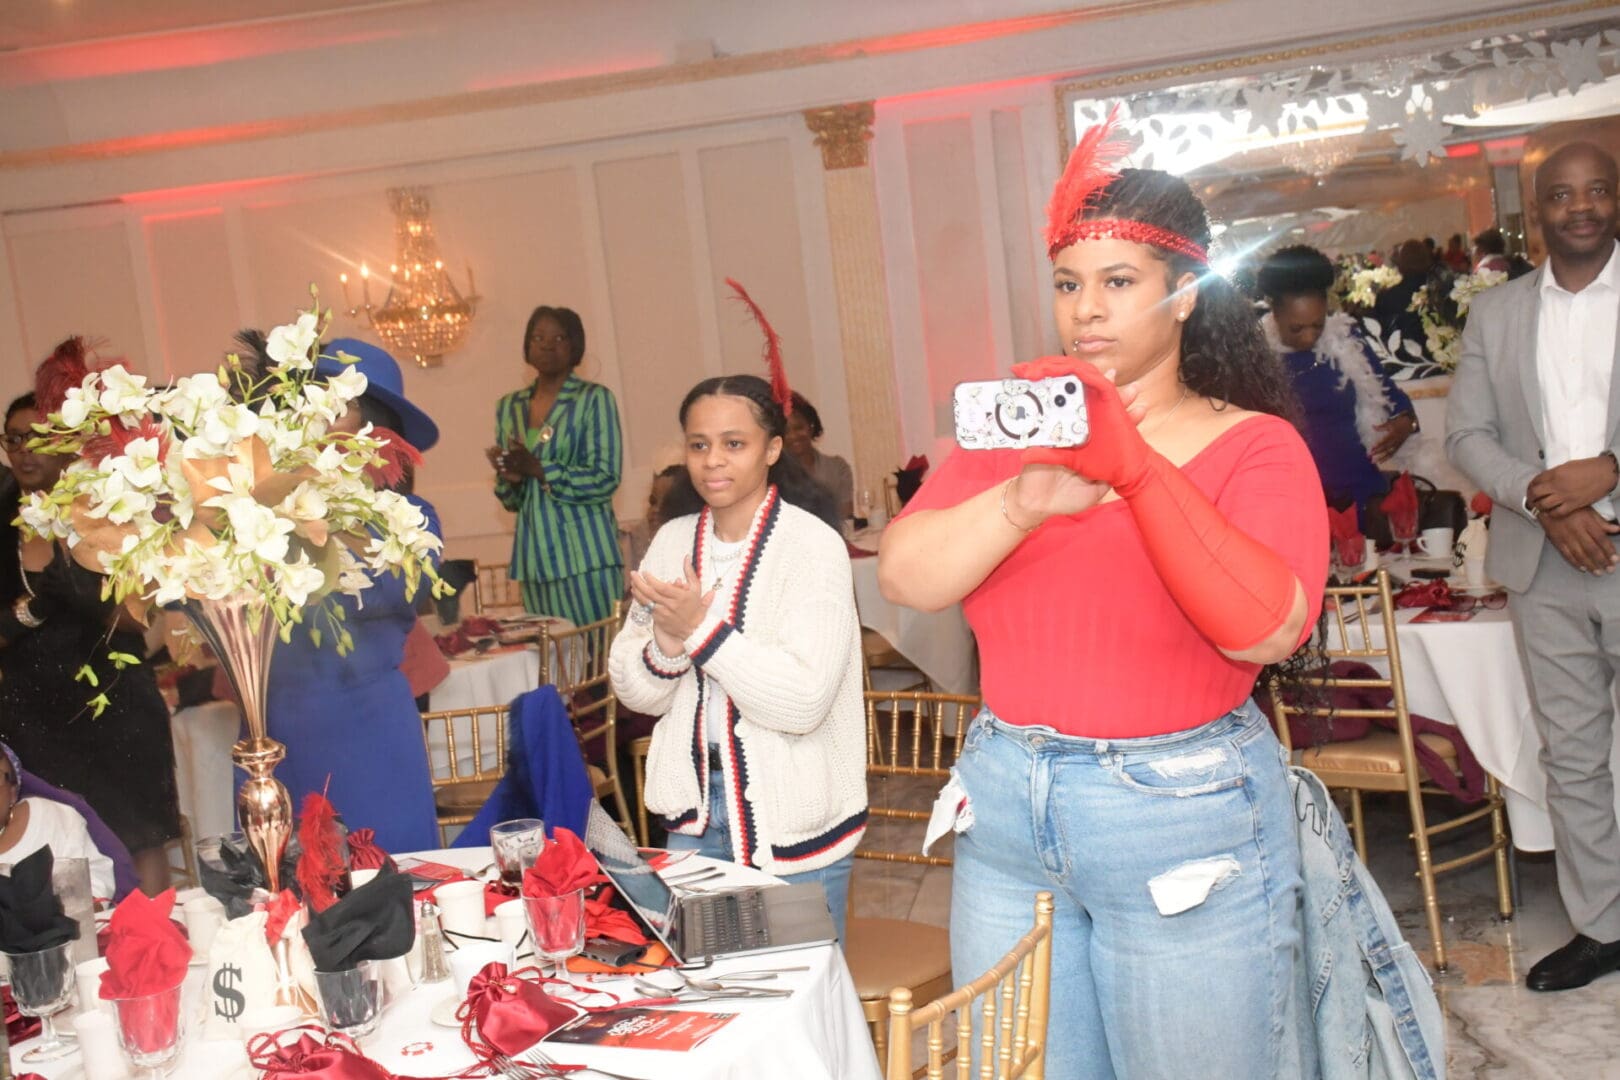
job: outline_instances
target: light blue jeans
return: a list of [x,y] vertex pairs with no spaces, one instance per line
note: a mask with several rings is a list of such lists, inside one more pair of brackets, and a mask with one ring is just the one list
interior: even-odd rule
[[[703,835],[695,837],[672,832],[668,834],[666,845],[669,850],[692,850],[702,855],[731,862],[733,856],[723,783],[715,782],[710,785],[709,823]],[[823,886],[832,918],[840,941],[844,939],[849,885],[854,859],[852,853],[821,869],[780,876],[781,881],[791,884],[819,883]]]
[[958,986],[988,970],[1032,925],[1034,893],[1053,890],[1056,903],[1046,1075],[1067,1080],[1264,1080],[1303,1076],[1292,998],[1301,934],[1299,927],[1300,855],[1281,748],[1257,708],[1250,704],[1189,731],[1143,739],[1099,740],[1063,736],[1044,726],[1016,727],[983,712],[972,723],[956,770],[972,807],[973,823],[957,839],[951,911],[952,962]]

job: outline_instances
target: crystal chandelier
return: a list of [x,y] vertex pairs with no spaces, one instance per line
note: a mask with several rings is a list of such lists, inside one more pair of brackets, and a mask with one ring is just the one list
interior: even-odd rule
[[1301,140],[1284,144],[1279,149],[1280,158],[1288,168],[1314,178],[1319,186],[1332,173],[1352,160],[1357,155],[1361,132],[1330,137]]
[[391,282],[381,306],[374,306],[369,295],[369,267],[363,262],[360,269],[362,302],[357,308],[350,299],[348,273],[339,275],[350,318],[364,317],[394,353],[411,357],[420,367],[440,366],[443,356],[462,344],[478,303],[471,265],[467,269],[467,296],[460,294],[444,266],[429,218],[429,202],[424,188],[392,188],[387,193],[395,218],[396,262],[390,266]]

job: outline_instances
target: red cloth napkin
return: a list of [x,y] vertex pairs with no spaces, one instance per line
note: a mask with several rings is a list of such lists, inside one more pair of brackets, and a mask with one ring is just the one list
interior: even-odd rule
[[547,841],[537,857],[535,864],[524,872],[522,887],[522,895],[533,897],[556,897],[593,885],[603,880],[595,859],[576,835],[565,827],[557,827],[552,838]]
[[637,945],[647,945],[647,939],[631,916],[611,904],[612,888],[604,888],[598,897],[586,899],[585,906],[587,937],[608,939],[626,944]]
[[276,1034],[266,1033],[255,1036],[247,1045],[250,1061],[261,1077],[308,1080],[394,1080],[394,1076],[378,1063],[366,1058],[353,1041],[345,1036],[310,1027],[295,1030],[301,1032],[296,1041],[288,1045],[281,1045]]
[[1358,526],[1356,508],[1352,506],[1342,510],[1328,509],[1330,532],[1338,560],[1342,566],[1359,565],[1365,558],[1364,538]]
[[846,546],[848,554],[852,558],[858,558],[873,557],[877,555],[877,552],[861,548],[846,540]]
[[169,888],[154,899],[137,890],[130,894],[113,912],[105,955],[109,966],[100,983],[100,997],[109,1000],[145,996],[173,988],[184,980],[193,952],[182,931],[170,917],[175,903],[175,891]]
[[1390,491],[1383,499],[1381,505],[1390,522],[1393,535],[1399,539],[1411,539],[1417,536],[1418,499],[1410,472],[1403,472],[1393,484]]
[[381,869],[384,865],[392,865],[393,861],[390,855],[376,843],[374,830],[370,828],[360,828],[350,833],[348,837],[351,870]]
[[290,890],[284,889],[268,904],[265,932],[267,942],[273,950],[283,936],[288,923],[301,909],[301,905],[297,897]]
[[914,456],[907,461],[902,471],[922,470],[924,473],[929,467],[929,461],[926,455],[919,454]]
[[495,962],[485,966],[470,982],[467,997],[458,1009],[457,1016],[462,1022],[463,1039],[473,1052],[486,1061],[495,1053],[512,1056],[527,1050],[546,1035],[581,1015],[580,1009],[551,997],[541,984],[540,972],[532,967],[509,972],[505,965]]
[[1449,609],[1453,604],[1452,594],[1448,584],[1440,579],[1421,583],[1413,582],[1404,587],[1395,597],[1395,603],[1397,608],[1434,608]]
[[1482,517],[1487,516],[1493,511],[1493,501],[1485,492],[1481,491],[1475,494],[1470,502],[1470,510],[1476,516]]

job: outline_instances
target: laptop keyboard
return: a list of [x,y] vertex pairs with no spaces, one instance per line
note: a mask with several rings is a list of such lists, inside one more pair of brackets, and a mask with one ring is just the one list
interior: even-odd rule
[[718,955],[745,951],[767,946],[770,940],[762,891],[756,889],[738,893],[725,893],[686,898],[683,905],[691,911],[689,917],[697,928],[702,952],[707,955]]

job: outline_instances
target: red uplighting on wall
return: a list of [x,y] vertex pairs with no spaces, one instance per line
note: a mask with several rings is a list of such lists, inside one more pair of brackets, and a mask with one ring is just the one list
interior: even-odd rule
[[1476,142],[1458,144],[1445,146],[1446,157],[1451,158],[1459,158],[1477,156],[1481,153],[1481,145]]

